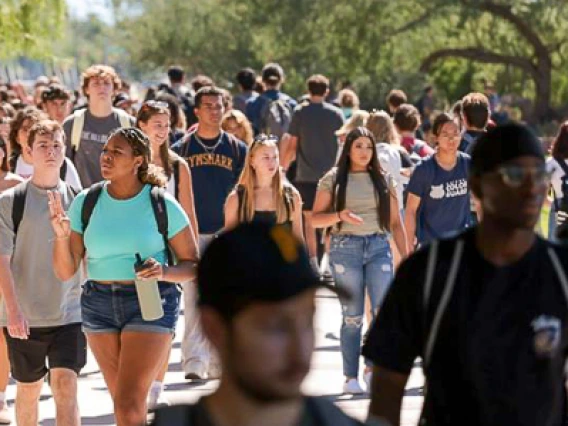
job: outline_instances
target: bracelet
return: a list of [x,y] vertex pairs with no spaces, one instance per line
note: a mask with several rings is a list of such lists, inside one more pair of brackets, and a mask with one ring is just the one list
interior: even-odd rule
[[66,235],[68,236],[58,237],[57,237],[53,240],[68,240],[70,237],[70,235]]

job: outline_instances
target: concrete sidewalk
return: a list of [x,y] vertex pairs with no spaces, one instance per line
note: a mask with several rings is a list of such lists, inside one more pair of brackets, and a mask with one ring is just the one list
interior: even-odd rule
[[[341,356],[339,345],[339,330],[341,323],[341,311],[337,298],[323,289],[317,296],[316,337],[316,348],[313,359],[311,371],[304,384],[305,393],[316,395],[324,395],[328,397],[349,414],[362,420],[366,417],[369,401],[368,396],[353,397],[341,394],[343,381]],[[93,356],[89,353],[87,365],[80,376],[79,385],[80,410],[83,425],[114,425],[112,403],[107,391],[104,381]],[[178,330],[171,355],[169,371],[166,377],[166,395],[173,404],[185,401],[193,401],[200,397],[213,391],[217,385],[217,381],[202,383],[190,383],[185,380],[180,361],[181,356],[180,341],[182,335],[183,318],[179,317]],[[415,368],[408,383],[401,421],[402,425],[416,425],[418,420],[422,403],[422,397],[419,393],[419,387],[424,383],[420,368]],[[40,424],[46,426],[55,426],[55,408],[49,387],[45,384],[42,394],[40,405]],[[13,404],[15,393],[15,385],[11,384],[8,389],[9,404]]]

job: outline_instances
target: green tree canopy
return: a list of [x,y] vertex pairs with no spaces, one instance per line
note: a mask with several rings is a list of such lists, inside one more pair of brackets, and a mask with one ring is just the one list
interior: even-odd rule
[[332,0],[169,0],[113,0],[118,9],[129,13],[118,14],[118,26],[124,46],[132,62],[141,69],[164,69],[168,64],[181,63],[192,73],[206,72],[221,83],[232,80],[237,69],[246,65],[258,68],[267,61],[280,61],[287,73],[287,89],[297,96],[305,90],[305,79],[313,72],[323,73],[337,83],[348,80],[356,87],[366,108],[383,105],[386,92],[393,87],[405,88],[413,101],[419,95],[421,87],[428,81],[435,84],[443,95],[452,101],[478,86],[483,78],[495,81],[498,89],[533,99],[532,118],[539,121],[551,116],[551,106],[564,104],[568,99],[568,78],[563,71],[568,42],[568,3],[563,0],[432,0],[428,2],[417,0],[352,0],[348,2]]
[[31,57],[46,57],[52,50],[54,42],[62,36],[66,19],[67,6],[65,0],[1,0],[0,5],[0,58],[6,59],[24,55]]

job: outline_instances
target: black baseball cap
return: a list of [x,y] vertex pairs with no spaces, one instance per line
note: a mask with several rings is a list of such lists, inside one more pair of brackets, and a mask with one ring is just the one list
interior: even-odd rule
[[470,174],[475,175],[482,175],[495,169],[505,163],[521,156],[530,156],[538,158],[545,162],[545,157],[544,150],[540,140],[527,126],[517,123],[508,123],[489,130],[481,135],[474,143],[471,158]]
[[249,223],[239,225],[234,229],[224,233],[215,238],[204,252],[198,267],[197,279],[199,306],[212,306],[223,315],[230,317],[252,302],[279,302],[293,297],[307,290],[319,287],[326,287],[342,297],[349,297],[335,287],[321,281],[310,264],[308,255],[302,243],[297,239],[287,225],[272,225],[260,223]]

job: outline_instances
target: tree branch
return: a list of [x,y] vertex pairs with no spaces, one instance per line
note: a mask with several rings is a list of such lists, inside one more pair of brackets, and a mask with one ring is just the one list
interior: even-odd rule
[[528,22],[513,12],[511,6],[499,4],[489,0],[461,0],[464,5],[478,9],[499,17],[513,25],[517,30],[520,36],[526,39],[533,47],[537,56],[543,59],[543,54],[548,55],[548,50],[537,33],[532,28]]
[[475,60],[479,62],[488,63],[511,65],[525,70],[533,75],[536,73],[536,69],[533,63],[527,58],[517,56],[503,55],[480,48],[470,47],[466,48],[459,48],[454,49],[450,48],[437,50],[432,53],[423,60],[420,69],[423,72],[428,72],[429,70],[435,62],[441,59],[451,57],[455,57]]

